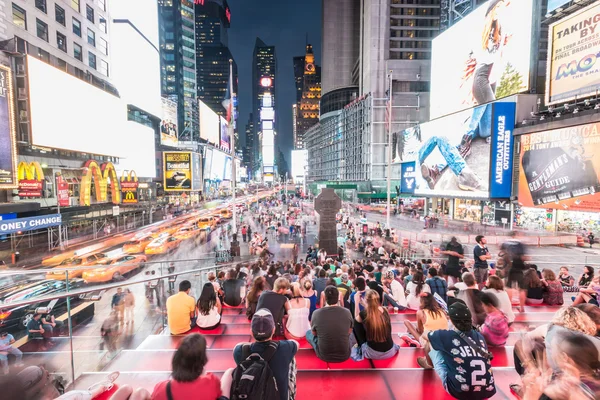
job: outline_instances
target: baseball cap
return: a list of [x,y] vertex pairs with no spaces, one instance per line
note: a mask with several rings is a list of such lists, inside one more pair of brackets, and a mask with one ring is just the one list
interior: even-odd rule
[[470,311],[468,307],[463,303],[459,302],[454,302],[448,309],[448,314],[452,322],[469,322],[473,319]]
[[251,327],[252,333],[254,338],[258,340],[263,340],[267,339],[272,336],[275,325],[274,319],[270,311],[265,308],[261,308],[255,312],[251,322]]

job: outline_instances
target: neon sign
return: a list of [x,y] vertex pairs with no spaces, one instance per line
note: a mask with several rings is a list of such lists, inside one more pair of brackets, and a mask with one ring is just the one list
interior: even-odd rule
[[231,13],[229,8],[226,8],[225,11],[228,22],[231,22]]
[[206,0],[194,0],[194,4],[197,5],[204,5],[205,1]]

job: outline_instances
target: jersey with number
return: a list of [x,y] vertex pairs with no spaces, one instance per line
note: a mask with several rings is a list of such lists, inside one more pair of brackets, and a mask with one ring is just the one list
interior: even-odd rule
[[[429,333],[428,338],[433,349],[439,351],[442,356],[447,369],[446,385],[449,393],[459,400],[480,400],[492,397],[496,392],[490,361],[478,353],[466,340],[461,338],[459,334],[453,330],[437,330]],[[483,336],[478,332],[473,330],[464,334],[469,337],[483,349],[488,350]]]

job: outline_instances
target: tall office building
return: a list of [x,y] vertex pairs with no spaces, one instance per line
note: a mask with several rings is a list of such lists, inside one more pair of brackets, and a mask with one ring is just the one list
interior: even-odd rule
[[[230,26],[231,13],[226,0],[206,0],[202,2],[196,2],[195,7],[196,60],[197,96],[217,114],[224,116],[226,112],[222,105],[227,90],[229,73],[229,60],[234,59],[228,47],[228,30]],[[237,64],[233,61],[234,89],[237,90]]]
[[293,58],[294,77],[295,81],[296,93],[296,103],[299,104],[302,98],[303,84],[304,71],[305,57],[303,56],[297,56]]
[[159,0],[159,23],[161,62],[161,91],[163,96],[168,97],[177,102],[178,108],[178,122],[180,138],[191,140],[197,139],[198,131],[198,114],[196,72],[194,2],[189,0]]
[[263,98],[265,94],[269,94],[271,106],[275,113],[273,121],[275,131],[277,131],[277,116],[276,80],[277,66],[275,48],[264,43],[261,39],[257,37],[253,53],[252,73],[252,111],[254,126],[254,136],[252,160],[253,162],[253,171],[257,171],[260,169],[261,155],[261,147],[258,139],[259,135],[262,130],[261,121],[261,113],[260,111],[263,106]]
[[319,104],[321,97],[321,69],[315,63],[315,56],[313,52],[312,45],[307,44],[304,60],[302,83],[302,93],[301,98],[296,110],[296,126],[294,132],[294,149],[304,149],[304,134],[310,127],[318,122],[319,118]]
[[252,177],[254,176],[254,172],[253,168],[254,162],[254,149],[256,137],[255,138],[254,123],[253,115],[254,114],[250,113],[245,127],[245,146],[243,156],[243,161],[250,173],[249,175]]

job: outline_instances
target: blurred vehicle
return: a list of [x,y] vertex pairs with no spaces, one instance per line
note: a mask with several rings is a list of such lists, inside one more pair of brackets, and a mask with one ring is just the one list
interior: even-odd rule
[[188,226],[181,227],[173,236],[181,240],[185,240],[193,238],[198,234],[199,229],[194,225],[186,225]]
[[72,268],[75,267],[84,267],[96,265],[104,265],[111,261],[104,253],[97,253],[79,257],[74,257],[63,260],[58,266],[54,267],[54,271],[46,273],[46,279],[63,280],[67,280],[67,269],[69,279],[81,277],[86,268]]
[[[62,298],[53,300],[39,301],[34,300],[39,297],[47,296],[65,293],[67,288],[67,281],[43,280],[34,282],[24,282],[6,287],[0,288],[0,330],[24,329],[35,314],[37,308],[45,308],[50,310],[57,317],[66,312],[67,306],[67,298]],[[69,290],[76,289],[82,287],[84,283],[82,279],[76,279],[68,281]],[[11,307],[10,303],[25,301],[31,300],[32,303],[21,306]],[[71,308],[83,300],[77,297],[71,297]]]
[[163,236],[165,237],[160,237],[151,242],[145,249],[145,254],[152,255],[165,254],[175,250],[179,247],[181,243],[181,239],[173,236]]
[[123,246],[123,251],[128,254],[144,253],[145,249],[156,237],[149,235],[139,239],[135,239],[125,243]]
[[215,224],[219,225],[220,224],[223,222],[220,216],[218,215],[213,215],[212,218],[214,220]]
[[222,209],[219,214],[222,220],[223,219],[231,219],[233,216],[233,214],[231,210],[227,209]]
[[216,226],[216,224],[213,218],[205,217],[203,217],[198,220],[197,225],[199,229],[204,229],[213,230]]
[[147,260],[146,255],[125,255],[113,260],[106,266],[90,270],[86,270],[83,274],[83,280],[87,283],[93,283],[108,282],[112,280],[117,281],[121,280],[125,275],[139,268],[143,268]]

